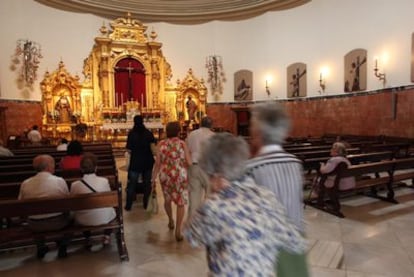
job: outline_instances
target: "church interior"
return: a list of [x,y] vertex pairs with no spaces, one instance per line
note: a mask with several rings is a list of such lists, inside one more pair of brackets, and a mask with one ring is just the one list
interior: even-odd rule
[[[48,149],[55,147],[61,139],[78,140],[87,145],[111,144],[118,179],[124,192],[127,181],[127,169],[124,155],[127,136],[133,125],[134,115],[142,115],[146,127],[160,140],[166,137],[166,123],[178,120],[181,127],[180,136],[183,140],[191,131],[200,127],[201,119],[207,115],[212,119],[214,132],[227,132],[249,139],[250,109],[255,103],[271,102],[281,104],[290,119],[290,129],[285,148],[293,151],[299,144],[308,147],[308,151],[296,155],[304,161],[307,175],[322,158],[312,148],[325,151],[320,141],[331,144],[337,136],[347,140],[358,156],[366,154],[362,149],[381,151],[381,157],[393,150],[393,158],[406,158],[411,163],[404,166],[404,175],[392,195],[392,203],[379,199],[389,197],[384,190],[379,192],[382,197],[372,198],[362,194],[346,195],[340,199],[342,213],[328,213],[311,204],[304,207],[307,260],[311,276],[324,277],[397,277],[414,276],[414,163],[409,160],[414,155],[414,36],[412,13],[414,2],[410,0],[390,1],[364,0],[331,1],[325,0],[210,1],[206,0],[175,1],[149,0],[142,1],[2,0],[0,4],[0,46],[0,141],[14,153],[27,154],[26,148],[36,152],[26,134],[36,124],[42,136],[42,145]],[[150,217],[141,207],[142,195],[138,194],[135,208],[123,214],[125,244],[128,249],[129,260],[121,261],[118,255],[119,247],[114,239],[109,247],[95,247],[89,252],[76,243],[69,248],[69,257],[58,260],[53,250],[42,260],[35,259],[33,247],[16,247],[12,249],[0,245],[0,276],[72,276],[208,276],[206,252],[203,248],[194,249],[186,242],[176,242],[173,235],[167,228],[167,216],[163,210]],[[12,167],[0,158],[0,206],[11,182],[6,171]],[[309,184],[304,184],[304,197],[310,195]]]

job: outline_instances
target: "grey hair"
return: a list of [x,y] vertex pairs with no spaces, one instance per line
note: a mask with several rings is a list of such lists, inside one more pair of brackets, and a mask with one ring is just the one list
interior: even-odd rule
[[249,157],[249,148],[247,143],[243,138],[235,136],[229,133],[219,133],[212,136],[203,147],[201,153],[201,158],[199,162],[200,167],[209,175],[218,175],[230,181],[236,180],[242,176],[246,162]]
[[335,149],[338,155],[339,156],[343,156],[344,158],[347,154],[347,152],[345,144],[344,144],[340,142],[335,142],[332,147],[334,149]]
[[251,108],[251,112],[252,116],[251,124],[254,124],[257,129],[261,134],[264,145],[275,144],[282,144],[289,130],[290,126],[290,121],[284,110],[282,106],[277,103],[271,102],[256,104]]
[[33,167],[37,172],[41,172],[47,170],[48,168],[49,167],[54,169],[55,161],[53,157],[49,155],[37,155],[33,160]]
[[87,174],[95,173],[97,165],[97,157],[95,154],[91,153],[85,153],[82,158],[80,162],[80,166],[82,173]]

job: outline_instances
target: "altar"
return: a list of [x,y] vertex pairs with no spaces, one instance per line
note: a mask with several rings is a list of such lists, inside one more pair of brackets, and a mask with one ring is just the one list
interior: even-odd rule
[[126,140],[127,133],[133,126],[133,119],[135,115],[141,115],[147,128],[152,131],[157,138],[162,138],[164,128],[167,123],[173,121],[179,121],[184,125],[199,123],[206,110],[206,100],[207,90],[202,79],[197,79],[190,68],[186,77],[173,83],[171,65],[167,62],[162,50],[162,43],[156,41],[157,35],[155,31],[147,32],[147,26],[127,13],[126,18],[117,18],[109,23],[109,29],[105,24],[99,29],[100,34],[92,40],[94,44],[90,53],[83,62],[83,80],[77,75],[72,75],[66,70],[64,62],[60,60],[57,70],[50,72],[46,72],[41,83],[43,119],[42,130],[42,136],[57,140],[61,138],[76,139],[87,141],[109,140],[113,142]]

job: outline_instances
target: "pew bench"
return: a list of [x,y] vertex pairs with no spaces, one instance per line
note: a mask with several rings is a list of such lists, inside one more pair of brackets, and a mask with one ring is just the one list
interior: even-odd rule
[[111,229],[115,235],[119,256],[122,261],[128,261],[129,258],[124,236],[124,230],[122,210],[122,204],[121,189],[114,191],[85,194],[63,198],[45,198],[21,200],[8,200],[0,201],[0,218],[9,218],[18,217],[25,218],[29,216],[47,213],[64,212],[109,207],[115,208],[117,216],[114,220],[107,224],[96,226],[78,226],[73,224],[61,230],[37,233],[31,231],[25,224],[10,225],[4,229],[0,229],[0,251],[20,247],[31,247],[36,245],[36,241],[42,240],[46,243],[54,242],[55,240],[63,237],[78,238],[83,238],[83,231],[89,231],[94,234],[99,233],[103,235],[103,231]]
[[[382,200],[393,203],[398,203],[394,197],[395,195],[393,187],[395,183],[407,180],[414,180],[414,158],[403,159],[377,162],[354,165],[347,167],[346,163],[340,163],[334,171],[328,174],[321,175],[319,180],[318,187],[322,187],[329,176],[333,176],[334,180],[334,187],[325,189],[330,201],[329,205],[325,205],[323,193],[318,195],[318,199],[311,199],[305,200],[305,203],[314,207],[342,218],[344,217],[339,200],[340,197],[352,193],[362,193],[367,196],[373,197]],[[346,190],[339,190],[339,183],[341,179],[347,177],[355,177],[356,181],[356,187]],[[387,192],[385,197],[378,194],[378,190],[385,187]]]

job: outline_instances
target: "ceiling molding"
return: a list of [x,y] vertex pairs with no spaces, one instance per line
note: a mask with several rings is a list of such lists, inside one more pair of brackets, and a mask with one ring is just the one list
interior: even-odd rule
[[138,0],[134,1],[128,0],[34,0],[37,2],[57,9],[74,12],[90,13],[110,19],[125,17],[126,13],[130,12],[133,17],[138,19],[143,22],[165,22],[177,24],[199,24],[214,20],[233,21],[246,19],[254,17],[269,11],[273,11],[284,10],[294,8],[310,2],[312,0]]

